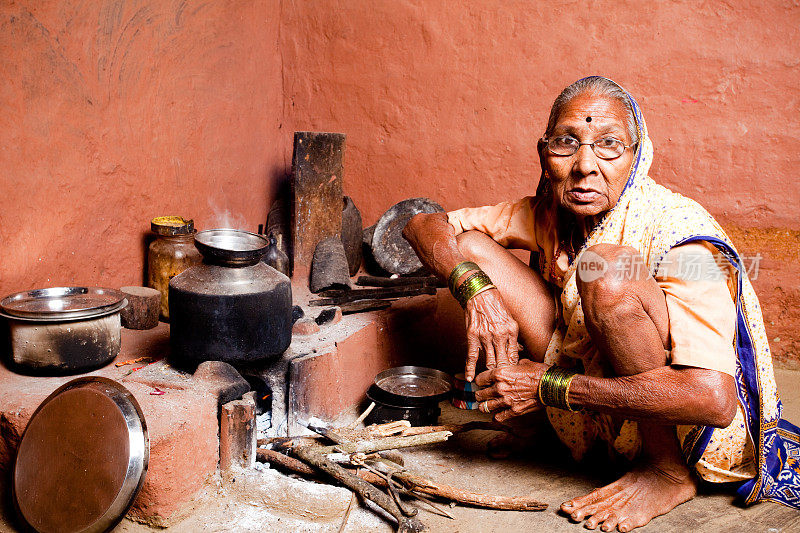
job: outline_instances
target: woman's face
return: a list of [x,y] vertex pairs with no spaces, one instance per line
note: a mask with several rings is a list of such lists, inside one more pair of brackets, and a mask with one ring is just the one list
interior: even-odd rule
[[[543,167],[549,177],[556,200],[565,208],[580,218],[599,215],[613,207],[619,199],[627,179],[633,159],[633,148],[626,148],[620,157],[609,160],[598,158],[590,145],[581,145],[575,154],[568,156],[555,155],[549,151],[546,144],[540,142],[539,151]],[[551,136],[553,138],[564,135],[573,136],[579,143],[590,143],[610,136],[630,146],[631,141],[626,124],[626,107],[619,100],[587,92],[575,97],[562,108]]]

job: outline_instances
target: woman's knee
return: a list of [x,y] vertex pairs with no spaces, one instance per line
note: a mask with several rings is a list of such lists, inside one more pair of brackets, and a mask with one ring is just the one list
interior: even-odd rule
[[581,255],[577,268],[577,284],[584,312],[597,317],[612,313],[616,316],[631,314],[638,315],[645,314],[637,294],[637,289],[641,281],[650,276],[641,255],[631,247],[606,244],[598,244],[589,248]]
[[470,230],[457,235],[456,239],[459,250],[468,260],[481,264],[481,260],[491,257],[491,250],[500,246],[487,235],[477,230]]

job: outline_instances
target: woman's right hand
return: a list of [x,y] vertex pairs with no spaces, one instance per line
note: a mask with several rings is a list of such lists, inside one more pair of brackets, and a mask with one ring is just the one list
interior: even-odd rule
[[480,349],[484,349],[486,356],[486,364],[488,369],[517,364],[518,360],[518,324],[510,315],[497,289],[491,289],[480,293],[472,298],[467,302],[466,311],[468,350],[465,372],[466,381],[472,381],[474,377]]

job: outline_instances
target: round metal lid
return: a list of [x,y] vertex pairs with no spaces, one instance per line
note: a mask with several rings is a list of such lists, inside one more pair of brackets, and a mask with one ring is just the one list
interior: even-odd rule
[[371,243],[374,258],[381,267],[389,272],[401,275],[410,275],[423,271],[423,266],[410,244],[402,236],[402,231],[411,218],[415,215],[421,213],[433,213],[444,212],[443,208],[438,204],[427,198],[412,198],[397,203],[384,213],[375,225]]
[[146,424],[139,405],[129,391],[113,380],[94,376],[76,379],[60,387],[41,404],[31,418],[20,443],[13,474],[13,498],[18,514],[25,523],[38,532],[108,532],[120,521],[130,507],[144,480],[149,458],[149,442]]
[[263,236],[242,230],[224,228],[199,231],[194,238],[196,247],[207,261],[228,266],[246,266],[258,263],[267,250],[270,242]]
[[124,294],[117,290],[97,287],[53,287],[11,294],[0,300],[0,312],[11,317],[31,320],[56,321],[94,317],[118,311],[127,304]]

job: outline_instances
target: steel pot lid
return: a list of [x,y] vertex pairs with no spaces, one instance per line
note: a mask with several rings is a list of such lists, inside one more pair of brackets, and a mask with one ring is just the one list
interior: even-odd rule
[[195,245],[199,251],[207,261],[227,266],[247,266],[257,263],[266,252],[270,242],[263,236],[242,230],[230,229],[212,229],[198,232],[194,237]]
[[10,295],[0,300],[0,314],[13,318],[43,321],[59,321],[95,317],[115,312],[123,308],[127,303],[123,293],[114,289],[95,287],[54,287],[21,292]]
[[143,483],[149,460],[149,440],[146,424],[139,405],[129,391],[114,380],[93,376],[76,379],[60,387],[41,404],[31,418],[20,442],[13,473],[13,500],[19,516],[31,528],[42,533],[89,533],[109,531],[119,522],[131,506]]

